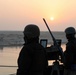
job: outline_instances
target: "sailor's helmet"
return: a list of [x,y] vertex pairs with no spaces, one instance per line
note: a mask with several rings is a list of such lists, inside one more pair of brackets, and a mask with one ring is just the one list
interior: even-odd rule
[[26,35],[27,37],[28,38],[33,38],[41,36],[40,35],[40,30],[38,26],[34,24],[28,24],[24,29],[24,33],[23,31],[25,37]]
[[69,27],[65,29],[65,33],[68,34],[75,34],[76,32],[74,27]]

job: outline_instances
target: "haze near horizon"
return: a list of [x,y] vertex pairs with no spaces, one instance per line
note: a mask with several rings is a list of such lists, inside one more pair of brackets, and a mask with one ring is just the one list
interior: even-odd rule
[[41,31],[47,31],[47,27],[45,25],[43,21],[43,18],[45,18],[49,26],[52,31],[64,31],[66,27],[72,26],[76,28],[76,0],[0,0],[0,30],[5,30],[9,31],[10,30],[23,31],[24,27],[28,24],[33,23],[31,24],[35,24],[39,26]]

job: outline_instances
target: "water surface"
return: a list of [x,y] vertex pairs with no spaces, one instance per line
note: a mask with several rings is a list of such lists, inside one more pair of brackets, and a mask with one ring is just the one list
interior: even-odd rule
[[[17,60],[19,55],[20,49],[21,51],[22,46],[16,46],[18,47],[14,46],[9,46],[7,47],[0,47],[0,75],[9,75],[15,73],[16,73],[17,67]],[[62,47],[64,51],[65,49],[65,45],[63,43]],[[52,62],[49,61],[49,66]],[[2,66],[2,67],[1,68],[1,66]]]

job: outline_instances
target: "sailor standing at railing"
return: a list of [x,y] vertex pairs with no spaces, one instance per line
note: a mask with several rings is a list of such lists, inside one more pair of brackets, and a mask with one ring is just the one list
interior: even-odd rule
[[15,75],[43,75],[43,74],[45,70],[47,65],[46,52],[43,46],[40,44],[39,43],[40,30],[37,25],[31,24],[30,24],[26,26],[23,33],[24,33],[24,39],[25,43],[19,55],[18,61],[18,65],[17,74]]
[[65,29],[66,37],[68,41],[68,43],[66,45],[66,51],[64,53],[65,57],[65,61],[64,66],[65,67],[64,70],[64,75],[76,75],[76,40],[75,36],[76,32],[74,27],[69,27]]

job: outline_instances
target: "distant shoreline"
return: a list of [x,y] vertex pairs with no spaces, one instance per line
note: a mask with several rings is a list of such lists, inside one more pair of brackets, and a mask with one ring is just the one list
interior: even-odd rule
[[[23,31],[0,31],[0,46],[22,46],[24,44],[24,40],[23,37],[24,39]],[[39,39],[47,39],[48,40],[48,44],[53,44],[53,42],[52,37],[51,37],[49,32],[47,31],[41,31]],[[55,38],[57,39],[61,39],[62,40],[62,44],[66,44],[67,41],[65,36],[64,32],[60,32],[58,30],[57,32],[55,31],[53,32],[52,32]]]
[[16,45],[0,45],[0,47],[19,47],[23,46],[23,44],[20,44]]
[[[0,47],[20,47],[24,45],[22,44],[16,44],[12,45],[0,45]],[[53,43],[49,43],[46,45],[53,45]],[[67,43],[65,43],[60,44],[63,45]]]

